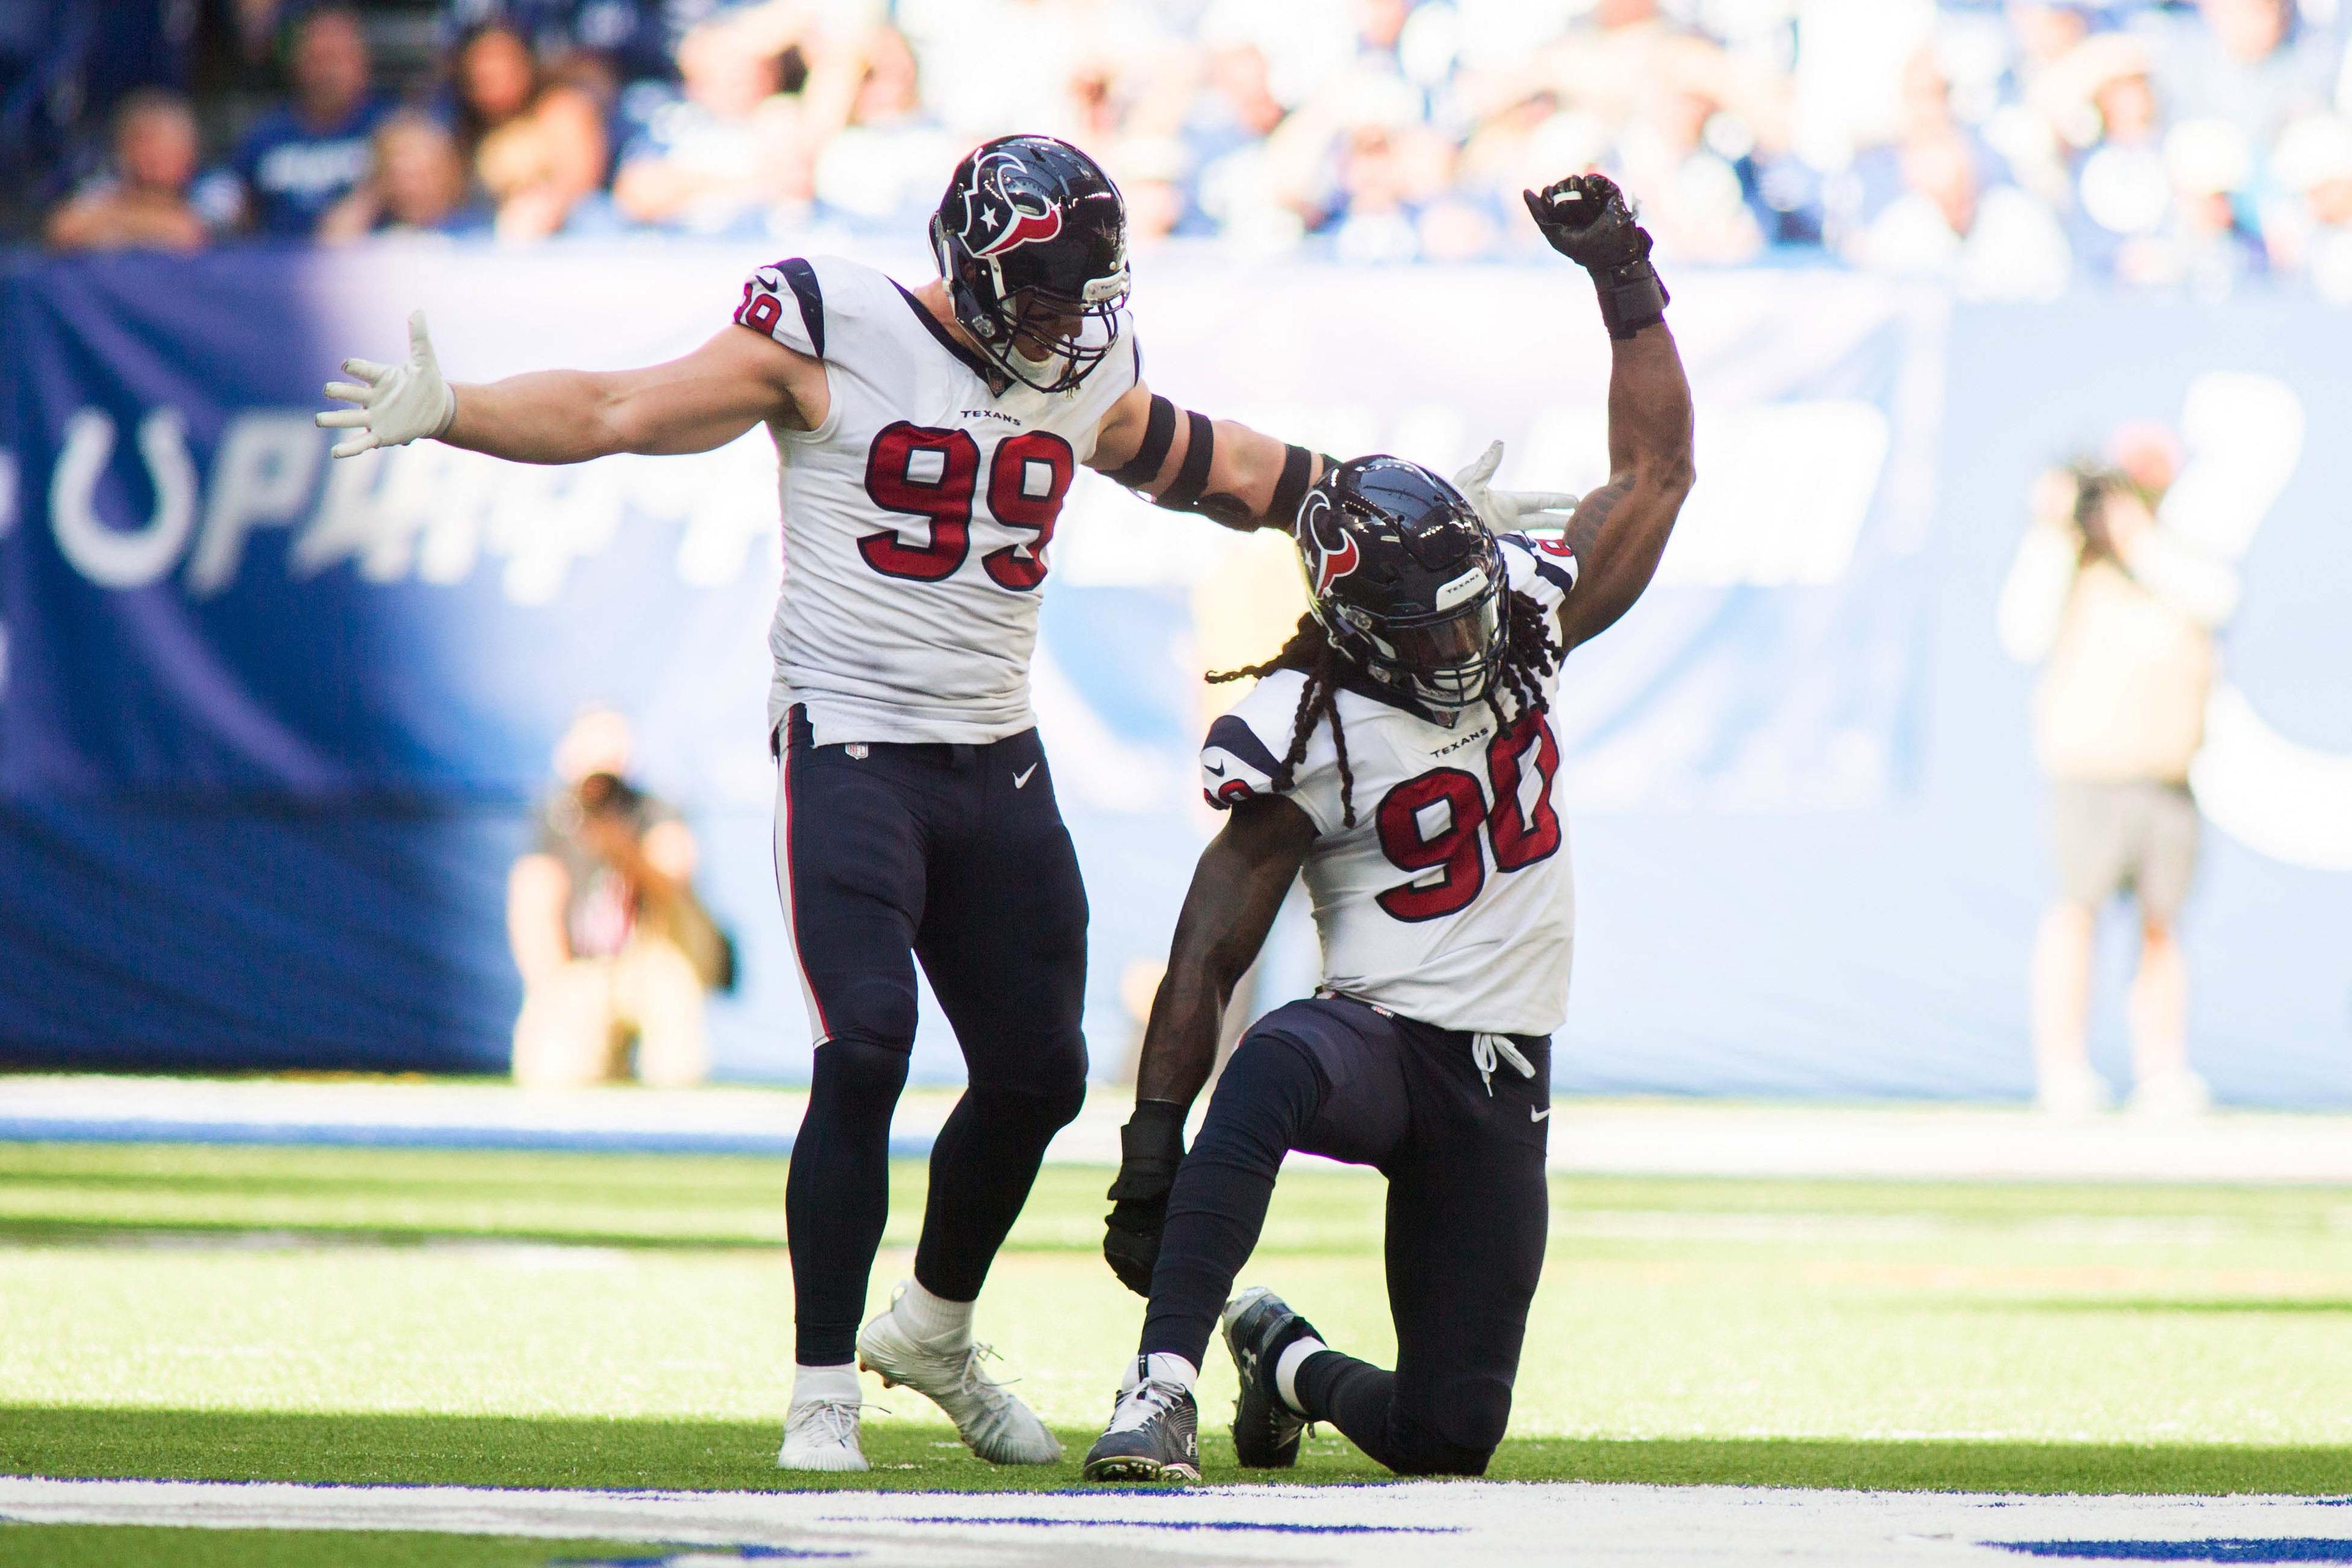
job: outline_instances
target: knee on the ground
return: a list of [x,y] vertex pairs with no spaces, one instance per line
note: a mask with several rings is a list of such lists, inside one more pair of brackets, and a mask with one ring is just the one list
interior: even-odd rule
[[1422,1418],[1395,1421],[1386,1464],[1398,1474],[1412,1476],[1437,1475],[1483,1476],[1507,1429],[1511,1401],[1510,1386],[1497,1378],[1454,1381],[1441,1387],[1434,1412]]

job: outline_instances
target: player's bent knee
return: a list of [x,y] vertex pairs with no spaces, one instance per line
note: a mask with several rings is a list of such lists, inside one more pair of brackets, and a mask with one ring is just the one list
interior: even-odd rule
[[1057,1060],[1043,1065],[1016,1082],[973,1082],[966,1092],[991,1119],[1021,1125],[1046,1140],[1070,1123],[1083,1109],[1086,1094],[1086,1060],[1082,1044],[1072,1053],[1057,1053]]
[[1253,1032],[1235,1048],[1212,1096],[1210,1119],[1220,1126],[1243,1126],[1286,1142],[1311,1123],[1326,1092],[1319,1071],[1307,1048],[1284,1036]]
[[879,1114],[887,1123],[908,1074],[910,1059],[907,1049],[860,1039],[835,1037],[818,1047],[813,1056],[812,1097],[852,1116]]
[[910,1052],[918,1026],[918,1003],[911,981],[902,983],[893,978],[873,977],[824,984],[816,987],[828,1040],[855,1041],[905,1054]]
[[1385,1462],[1401,1475],[1482,1475],[1507,1431],[1511,1402],[1509,1384],[1497,1377],[1469,1377],[1448,1381],[1436,1390],[1435,1408],[1416,1419],[1400,1423]]

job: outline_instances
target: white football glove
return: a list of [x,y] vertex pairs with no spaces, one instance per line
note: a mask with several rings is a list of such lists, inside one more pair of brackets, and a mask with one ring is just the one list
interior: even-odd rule
[[457,398],[441,374],[430,341],[422,310],[409,317],[410,350],[405,363],[389,366],[354,358],[342,361],[342,372],[358,379],[354,382],[331,382],[324,386],[326,397],[358,405],[321,412],[314,417],[319,427],[356,430],[331,447],[333,458],[348,458],[379,447],[398,446],[443,435],[454,420]]
[[1486,482],[1500,466],[1505,444],[1496,439],[1471,464],[1455,475],[1453,481],[1491,531],[1499,534],[1529,530],[1557,531],[1565,527],[1580,498],[1570,492],[1525,492],[1490,489]]

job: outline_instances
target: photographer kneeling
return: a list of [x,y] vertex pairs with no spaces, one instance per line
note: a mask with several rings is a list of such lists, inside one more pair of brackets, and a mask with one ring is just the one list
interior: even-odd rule
[[730,966],[728,943],[692,891],[697,850],[691,834],[671,808],[625,782],[628,731],[620,715],[599,710],[582,716],[557,749],[556,763],[564,786],[541,809],[537,846],[515,862],[509,879],[508,925],[511,950],[524,983],[524,998],[514,1030],[512,1068],[516,1082],[531,1087],[571,1087],[626,1079],[633,1037],[635,1076],[651,1087],[682,1087],[702,1082],[709,1067],[703,1014],[706,991],[725,983]]

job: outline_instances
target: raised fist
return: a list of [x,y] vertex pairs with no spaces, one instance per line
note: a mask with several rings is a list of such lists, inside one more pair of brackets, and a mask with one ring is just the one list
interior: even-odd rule
[[1597,274],[1614,271],[1647,258],[1651,243],[1650,236],[1636,225],[1633,212],[1616,184],[1601,174],[1585,174],[1560,180],[1540,192],[1523,192],[1530,214],[1546,240],[1561,254]]

